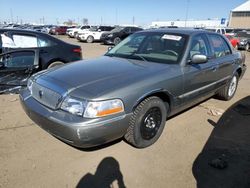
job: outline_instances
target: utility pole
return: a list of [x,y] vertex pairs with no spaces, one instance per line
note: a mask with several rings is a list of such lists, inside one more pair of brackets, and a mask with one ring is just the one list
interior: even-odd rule
[[185,19],[185,28],[187,25],[188,16],[189,10],[189,6],[190,0],[187,0],[186,14]]
[[134,15],[132,19],[133,25],[135,25],[135,19]]
[[12,9],[10,9],[11,21],[13,24],[13,16]]
[[117,7],[116,9],[115,15],[116,21],[116,26],[117,24],[118,19],[117,16]]

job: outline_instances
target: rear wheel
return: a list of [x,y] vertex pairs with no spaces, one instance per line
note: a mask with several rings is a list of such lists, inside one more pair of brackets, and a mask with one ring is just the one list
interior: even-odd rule
[[88,36],[86,41],[88,42],[86,43],[93,43],[94,39],[93,36]]
[[47,67],[48,69],[53,67],[63,65],[64,63],[60,61],[57,61],[53,62]]
[[237,73],[234,74],[234,75],[224,88],[223,88],[219,91],[217,95],[219,99],[228,101],[228,100],[232,99],[236,92],[238,84],[238,81],[239,77]]
[[146,99],[139,104],[134,111],[129,123],[129,127],[125,135],[125,138],[129,143],[138,148],[144,148],[149,146],[156,142],[162,133],[163,130],[165,125],[167,114],[168,109],[168,105],[165,105],[163,101],[159,98],[154,96]]

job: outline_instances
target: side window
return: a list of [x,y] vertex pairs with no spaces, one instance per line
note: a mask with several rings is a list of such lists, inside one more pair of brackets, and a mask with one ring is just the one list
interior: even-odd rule
[[214,56],[217,58],[225,56],[232,53],[231,52],[231,51],[225,40],[220,36],[218,35],[209,35],[211,42],[214,52]]
[[54,42],[50,40],[45,38],[39,37],[38,40],[38,46],[41,47],[47,47],[55,45],[55,43]]
[[28,35],[13,34],[12,38],[13,38],[14,43],[17,48],[29,48],[38,47],[38,41],[37,37]]
[[4,67],[9,68],[24,68],[29,67],[33,65],[34,65],[35,53],[33,52],[28,51],[25,51],[21,52],[15,52],[8,54],[7,54],[0,58],[0,61],[4,63]]
[[123,30],[125,33],[129,33],[130,32],[130,28],[126,28]]
[[192,38],[190,50],[189,55],[190,59],[193,55],[199,54],[209,56],[209,49],[207,39],[204,35],[197,35]]
[[2,33],[4,34],[1,34],[2,46],[2,48],[16,48],[15,44],[14,43],[14,42],[11,37],[9,37],[6,33]]

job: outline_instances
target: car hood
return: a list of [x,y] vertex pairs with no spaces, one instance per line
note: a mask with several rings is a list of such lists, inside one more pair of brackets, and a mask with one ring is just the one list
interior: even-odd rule
[[50,70],[41,74],[43,76],[38,76],[37,82],[48,84],[56,87],[60,87],[64,89],[68,93],[73,93],[77,96],[80,92],[85,97],[92,98],[113,90],[116,88],[125,87],[128,85],[144,79],[148,78],[149,74],[150,76],[157,75],[157,73],[166,69],[170,68],[170,65],[136,60],[113,57],[104,56],[97,59],[81,61],[75,62],[61,67],[56,69]]

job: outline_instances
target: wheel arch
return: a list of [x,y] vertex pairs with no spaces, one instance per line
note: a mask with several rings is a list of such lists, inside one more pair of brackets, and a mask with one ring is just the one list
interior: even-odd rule
[[170,93],[170,92],[167,91],[162,89],[156,89],[158,90],[151,91],[145,94],[139,98],[133,106],[132,111],[134,111],[137,106],[144,100],[147,98],[154,96],[159,97],[165,104],[166,105],[168,104],[169,106],[168,113],[171,112],[172,107],[173,103],[173,97]]
[[43,69],[49,68],[47,67],[54,62],[59,61],[65,64],[67,61],[64,60],[60,58],[56,58],[52,59],[47,63],[43,66]]

